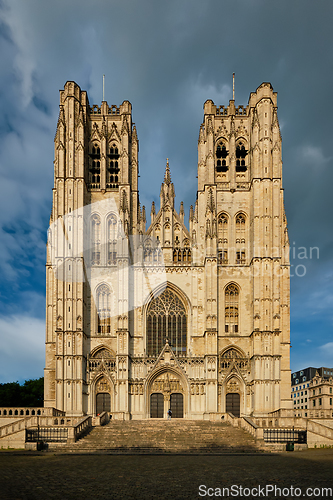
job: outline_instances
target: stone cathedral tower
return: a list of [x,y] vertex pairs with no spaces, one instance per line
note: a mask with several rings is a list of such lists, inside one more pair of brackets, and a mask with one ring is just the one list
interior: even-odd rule
[[[199,419],[219,417],[227,411],[236,415],[261,416],[276,410],[290,408],[289,247],[282,184],[281,138],[277,115],[277,96],[269,83],[263,83],[250,97],[247,107],[237,106],[232,99],[227,107],[217,106],[209,99],[204,105],[204,119],[199,131],[198,150],[198,187],[196,205],[190,208],[189,225],[185,226],[183,202],[178,213],[174,205],[175,193],[168,160],[161,188],[159,211],[152,203],[150,227],[146,228],[146,211],[139,203],[138,184],[138,140],[129,102],[125,101],[118,107],[103,101],[100,106],[89,104],[87,94],[73,82],[67,82],[60,94],[60,111],[55,140],[55,174],[47,266],[47,298],[45,406],[53,406],[71,415],[96,414],[107,409],[115,418],[128,419],[163,418],[170,406],[174,417]],[[137,237],[139,252],[135,257],[127,242]],[[163,279],[153,285],[157,269],[163,268]],[[145,279],[138,279],[138,259],[144,269]],[[149,289],[144,288],[144,280],[151,282]],[[59,239],[59,230],[66,236]]]

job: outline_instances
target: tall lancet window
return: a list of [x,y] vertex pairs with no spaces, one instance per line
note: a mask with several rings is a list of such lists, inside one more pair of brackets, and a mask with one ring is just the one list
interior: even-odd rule
[[92,216],[91,223],[91,232],[92,244],[91,246],[92,250],[91,257],[91,261],[92,265],[99,265],[101,261],[101,222],[100,217],[96,214]]
[[109,189],[117,189],[119,185],[119,170],[120,172],[119,165],[119,153],[118,148],[116,143],[112,143],[109,150],[108,159],[107,173],[106,186]]
[[224,212],[218,216],[218,263],[221,265],[228,263],[228,252],[227,248],[228,242],[228,217]]
[[186,355],[187,339],[187,315],[184,305],[177,295],[169,289],[166,289],[156,298],[151,301],[148,307],[147,314],[147,351],[148,355],[158,355],[162,349],[167,339],[173,351],[179,355]]
[[236,223],[236,236],[244,235],[245,233],[245,227],[246,221],[245,216],[243,213],[239,213],[236,217],[235,221]]
[[237,286],[233,284],[229,284],[225,291],[225,333],[238,333],[239,317],[239,290]]
[[246,172],[247,168],[246,161],[246,157],[248,153],[248,152],[245,148],[245,143],[241,141],[240,140],[237,144],[236,149],[236,172]]
[[97,295],[97,302],[98,324],[98,334],[107,334],[111,333],[111,293],[110,289],[107,285],[103,284],[98,287],[96,297]]
[[222,140],[220,140],[217,145],[216,150],[216,170],[218,173],[221,172],[227,172],[228,168],[227,161],[227,157],[229,153],[226,148],[226,143]]
[[89,174],[89,183],[91,188],[100,188],[100,148],[97,143],[92,146],[90,157],[91,157],[90,163]]
[[108,217],[107,221],[108,241],[108,265],[116,265],[117,251],[117,218],[113,214]]

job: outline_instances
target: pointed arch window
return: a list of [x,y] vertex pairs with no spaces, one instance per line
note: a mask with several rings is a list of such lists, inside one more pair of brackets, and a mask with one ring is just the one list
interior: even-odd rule
[[246,219],[244,214],[243,213],[239,213],[236,217],[235,221],[236,223],[236,233],[240,234],[241,233],[245,233],[245,229]]
[[117,231],[118,229],[117,224],[117,220],[116,216],[112,214],[108,217],[107,222],[108,245],[108,265],[116,265],[117,253]]
[[98,370],[102,364],[108,368],[110,370],[115,370],[116,366],[116,358],[114,352],[102,347],[92,355],[91,356],[89,360],[89,370],[91,371]]
[[227,151],[226,145],[224,141],[220,141],[217,143],[216,152],[216,171],[219,172],[226,172],[228,169],[227,161],[227,157],[229,153],[229,151]]
[[226,351],[220,356],[220,365],[222,369],[228,369],[232,364],[237,365],[240,369],[244,369],[247,368],[248,364],[248,360],[244,354],[233,348],[231,348]]
[[247,170],[246,159],[248,152],[245,147],[245,143],[243,141],[239,141],[236,146],[236,172],[244,172]]
[[106,187],[109,189],[117,189],[119,185],[119,170],[120,172],[119,165],[119,154],[118,147],[116,143],[111,143],[108,156],[107,176],[106,183]]
[[98,144],[94,143],[91,148],[90,158],[89,173],[89,183],[91,188],[100,188],[100,148]]
[[166,289],[157,297],[150,302],[147,312],[147,354],[155,356],[161,352],[167,338],[173,351],[179,355],[186,355],[187,341],[187,314],[183,303],[177,295],[171,289]]
[[225,291],[225,333],[238,333],[239,317],[238,310],[239,312],[239,290],[237,286],[233,284],[229,284]]
[[111,290],[107,285],[103,284],[98,287],[97,292],[97,302],[98,324],[98,334],[111,334]]
[[91,223],[91,227],[92,245],[91,264],[94,265],[99,265],[101,262],[101,222],[100,217],[96,214],[92,216]]
[[228,263],[228,251],[226,247],[228,243],[228,217],[224,212],[218,216],[218,263],[221,265]]

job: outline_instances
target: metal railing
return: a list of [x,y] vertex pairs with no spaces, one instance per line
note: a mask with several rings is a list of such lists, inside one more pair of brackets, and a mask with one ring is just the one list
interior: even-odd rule
[[301,444],[307,444],[307,433],[305,430],[283,429],[273,429],[264,429],[264,441],[270,443],[286,443],[291,442]]
[[59,427],[41,427],[36,429],[26,429],[26,442],[66,442],[68,437],[68,429]]

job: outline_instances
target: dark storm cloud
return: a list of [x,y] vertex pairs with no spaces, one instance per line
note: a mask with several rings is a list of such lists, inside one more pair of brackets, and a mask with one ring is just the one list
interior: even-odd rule
[[[292,259],[292,266],[305,265],[306,275],[292,278],[292,311],[293,369],[301,368],[308,359],[299,345],[309,339],[314,357],[322,360],[320,346],[329,343],[332,336],[332,194],[333,168],[331,115],[332,111],[332,1],[184,0],[164,2],[156,0],[88,1],[82,0],[43,2],[39,0],[12,0],[0,2],[0,235],[0,269],[4,278],[0,290],[6,308],[20,320],[27,313],[42,319],[44,307],[44,280],[45,236],[51,204],[53,140],[58,114],[59,91],[67,80],[74,80],[88,93],[91,104],[102,100],[102,75],[106,74],[105,97],[109,103],[118,104],[127,99],[131,101],[140,142],[140,196],[149,216],[151,200],[157,202],[166,159],[170,158],[171,172],[177,195],[176,208],[184,200],[187,217],[190,204],[195,203],[196,187],[197,141],[205,100],[211,98],[218,104],[226,104],[231,97],[232,72],[236,72],[236,104],[246,104],[250,93],[264,81],[270,81],[278,94],[279,116],[283,141],[285,202],[291,243],[296,247],[319,247],[320,258]],[[6,321],[4,306],[1,311]]]

